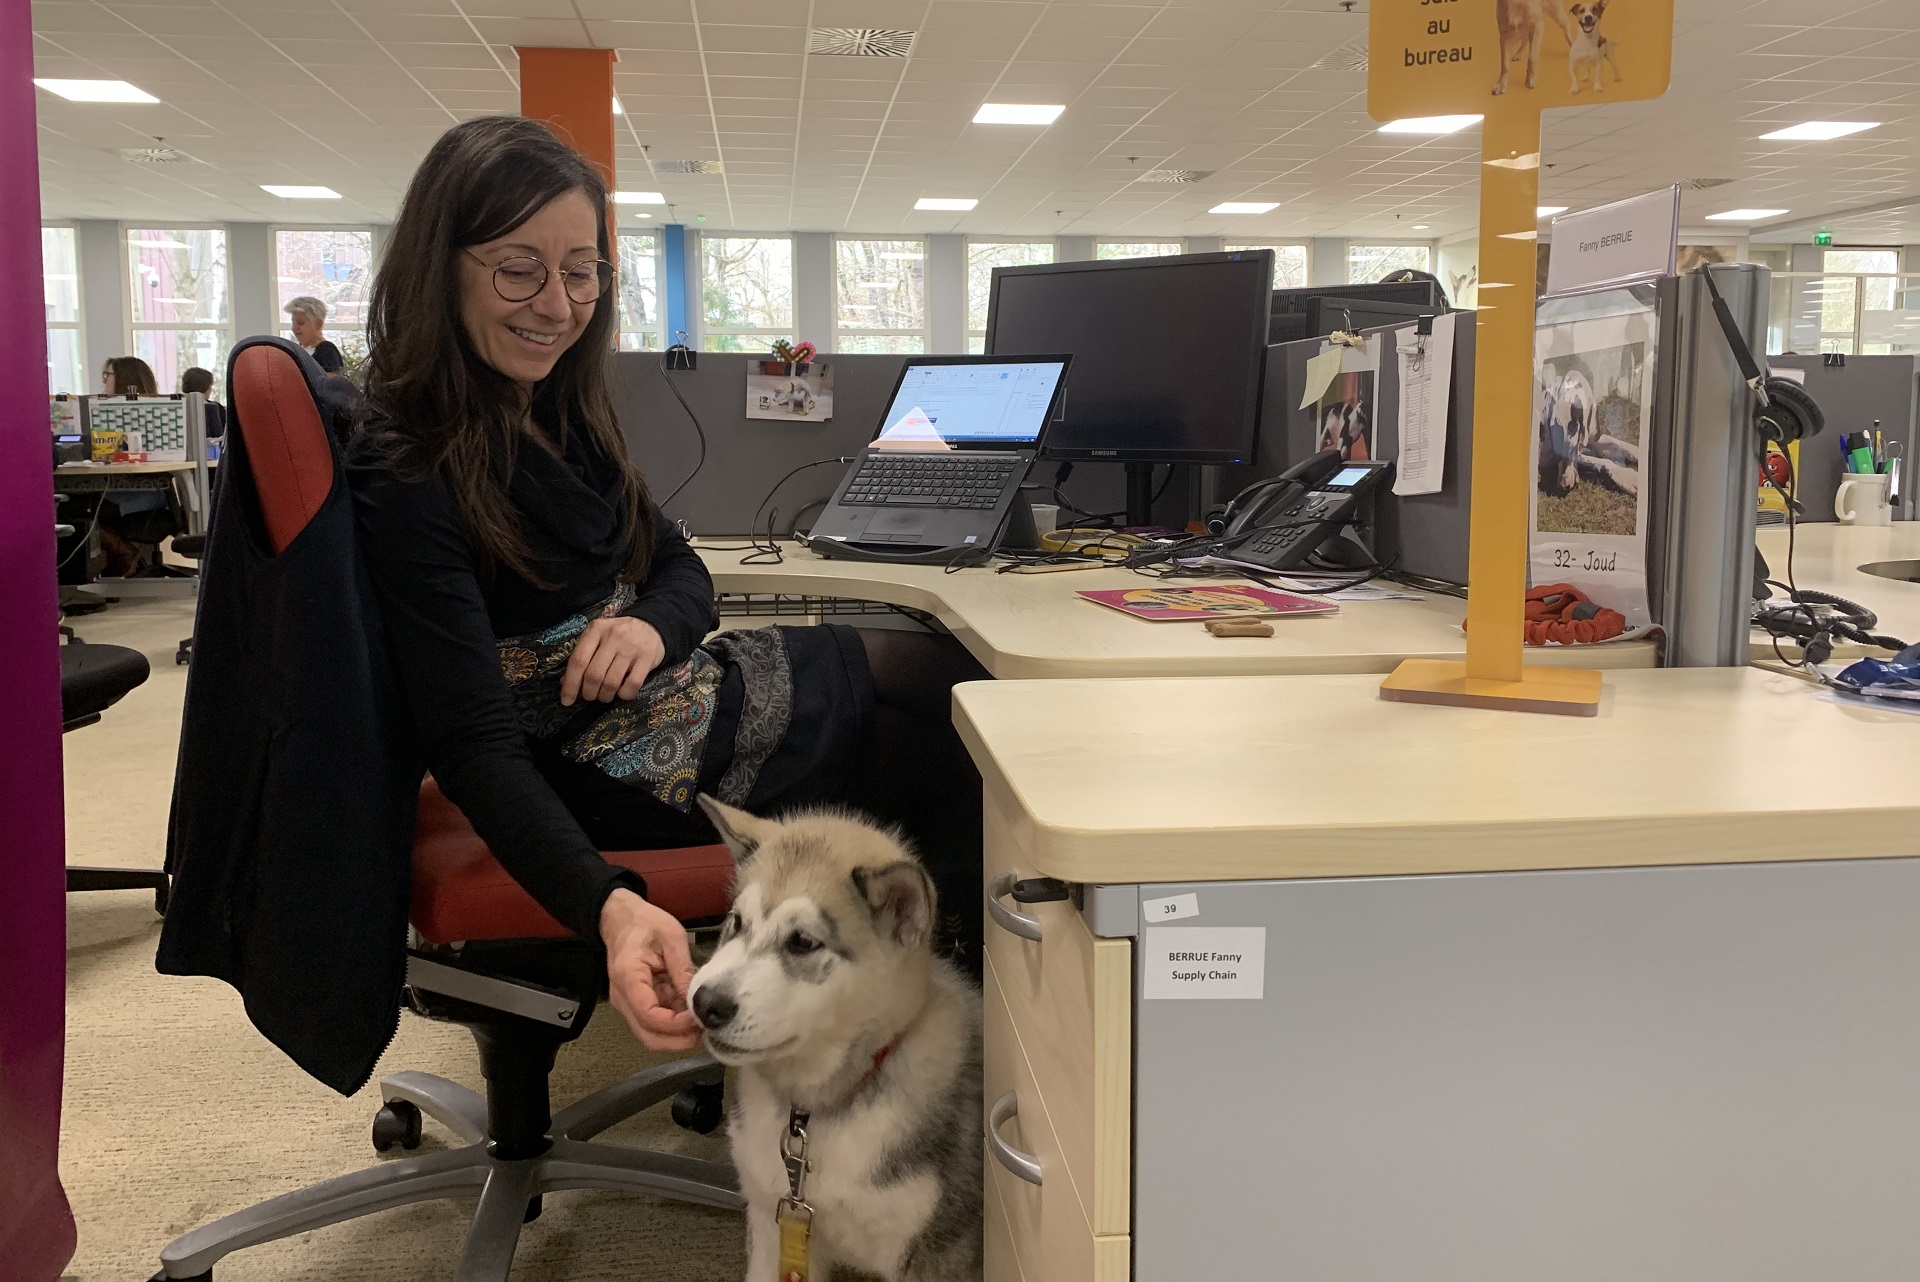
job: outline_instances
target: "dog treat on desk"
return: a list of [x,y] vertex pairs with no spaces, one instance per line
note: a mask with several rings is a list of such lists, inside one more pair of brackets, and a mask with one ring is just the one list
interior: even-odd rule
[[1212,620],[1206,624],[1207,630],[1216,637],[1270,637],[1276,634],[1272,624],[1256,618],[1229,618]]

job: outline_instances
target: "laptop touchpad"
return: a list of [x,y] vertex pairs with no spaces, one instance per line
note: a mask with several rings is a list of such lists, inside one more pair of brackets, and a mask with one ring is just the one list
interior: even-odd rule
[[924,531],[929,523],[930,513],[923,511],[901,510],[882,510],[874,515],[864,532],[864,537],[871,538],[878,536],[896,538],[916,536]]

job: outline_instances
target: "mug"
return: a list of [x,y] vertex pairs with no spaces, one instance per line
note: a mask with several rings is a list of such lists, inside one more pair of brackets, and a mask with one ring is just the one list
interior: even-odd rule
[[1868,526],[1886,526],[1892,524],[1892,512],[1889,500],[1891,475],[1886,473],[1850,473],[1842,476],[1834,501],[1835,515],[1841,523]]

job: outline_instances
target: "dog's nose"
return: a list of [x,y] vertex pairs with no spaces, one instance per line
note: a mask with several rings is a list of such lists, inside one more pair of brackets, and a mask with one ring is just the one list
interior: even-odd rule
[[705,987],[695,993],[692,1006],[697,1019],[707,1029],[719,1029],[729,1023],[737,1013],[738,1003],[731,995],[711,987]]

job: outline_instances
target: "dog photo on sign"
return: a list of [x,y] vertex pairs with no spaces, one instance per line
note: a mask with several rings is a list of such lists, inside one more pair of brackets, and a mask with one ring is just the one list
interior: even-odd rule
[[1537,88],[1542,52],[1558,53],[1558,45],[1548,40],[1549,27],[1556,28],[1567,44],[1567,62],[1571,93],[1578,96],[1590,86],[1595,93],[1604,92],[1607,82],[1618,83],[1623,79],[1615,58],[1619,45],[1601,32],[1606,10],[1623,0],[1577,0],[1564,7],[1560,0],[1496,0],[1495,17],[1499,35],[1500,69],[1491,93],[1498,97],[1508,92],[1514,66],[1524,62],[1524,87]]
[[1538,474],[1537,529],[1544,533],[1632,535],[1637,532],[1643,444],[1641,434],[1645,405],[1646,344],[1638,342],[1540,358],[1536,372]]

